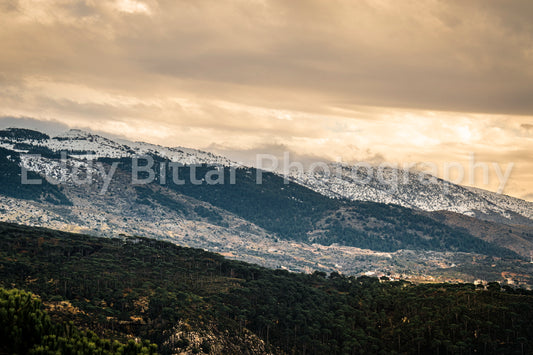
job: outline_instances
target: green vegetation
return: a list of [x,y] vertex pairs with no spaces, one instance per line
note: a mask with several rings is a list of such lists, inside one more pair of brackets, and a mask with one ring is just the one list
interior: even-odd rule
[[[128,338],[137,337],[156,343],[162,353],[172,352],[172,348],[194,349],[197,353],[254,353],[254,347],[247,339],[250,331],[263,341],[265,347],[276,353],[337,354],[356,354],[433,353],[437,354],[502,353],[524,354],[533,352],[533,296],[532,292],[491,284],[486,290],[470,284],[429,284],[415,285],[404,281],[394,282],[368,277],[347,277],[334,273],[328,276],[318,271],[311,275],[290,273],[282,270],[271,270],[240,262],[227,260],[216,254],[143,238],[106,239],[0,223],[0,283],[3,287],[24,289],[39,295],[49,309],[50,317],[65,325],[71,322],[77,327],[93,331],[100,337],[126,342]],[[197,344],[186,334],[212,334]],[[167,342],[177,330],[181,331],[179,338]],[[71,306],[69,311],[53,305],[66,304]],[[36,319],[43,319],[42,315],[36,313]]]
[[2,148],[0,148],[0,195],[21,199],[41,201],[45,201],[53,204],[62,205],[72,205],[68,199],[62,192],[58,186],[53,185],[48,182],[40,175],[30,171],[26,172],[29,180],[41,179],[42,183],[37,185],[21,183],[21,178],[20,155],[16,152]]
[[[167,182],[165,186],[181,194],[192,197],[233,213],[269,231],[277,234],[281,239],[303,241],[312,241],[326,245],[335,243],[380,251],[395,251],[401,249],[421,249],[426,250],[470,252],[514,259],[522,258],[512,251],[489,243],[473,236],[463,229],[453,228],[410,209],[395,205],[388,205],[370,202],[351,201],[329,198],[295,183],[285,184],[283,177],[267,172],[262,172],[262,184],[257,184],[256,180],[257,170],[252,168],[240,168],[235,170],[235,183],[231,183],[231,173],[229,168],[220,169],[220,174],[224,175],[223,184],[195,184],[191,182],[191,175],[199,180],[215,172],[216,167],[203,165],[193,167],[179,167],[179,179],[185,183],[175,184],[171,180],[172,172],[167,172]],[[153,200],[168,208],[183,211],[183,207],[179,205],[173,208],[170,197],[163,199],[159,197],[164,191],[143,187],[137,189],[139,201]],[[131,162],[127,159],[120,159],[121,166],[124,171],[131,171]],[[321,237],[309,237],[316,229],[324,231]],[[111,159],[100,159],[108,164],[116,160]],[[165,161],[154,156],[155,161]],[[160,172],[159,167],[155,167],[153,171]]]
[[81,331],[74,326],[72,322],[56,323],[51,320],[47,313],[43,310],[41,301],[30,293],[16,289],[6,290],[0,287],[0,353],[17,354],[119,354],[155,354],[157,346],[148,342],[140,343],[131,340],[126,344],[101,338],[91,331]]
[[185,214],[187,210],[184,204],[164,194],[156,192],[147,187],[143,186],[136,186],[135,189],[137,197],[136,202],[142,204],[146,205],[151,206],[155,203],[157,203],[161,206],[168,208],[174,211],[179,211]]
[[46,140],[50,138],[49,136],[43,133],[36,131],[28,129],[18,128],[9,128],[4,130],[0,130],[0,138],[7,138],[11,140],[35,140],[39,141]]
[[[467,252],[513,259],[524,259],[513,251],[487,242],[473,235],[466,229],[453,227],[414,210],[398,206],[367,202],[359,202],[329,198],[296,183],[285,184],[284,179],[275,174],[250,168],[236,168],[233,184],[231,169],[204,165],[180,167],[178,177],[184,184],[173,184],[174,171],[170,171],[167,159],[154,155],[156,180],[152,185],[135,186],[136,197],[135,203],[152,207],[160,206],[192,217],[204,218],[211,223],[224,226],[226,222],[215,207],[235,214],[273,233],[280,239],[319,243],[325,245],[338,244],[388,252],[404,249]],[[0,148],[0,195],[66,205],[72,204],[63,193],[62,187],[55,186],[42,179],[43,185],[21,185],[20,155],[15,151]],[[29,154],[37,154],[57,161],[61,153],[24,141],[49,139],[47,135],[34,131],[22,129],[0,130],[0,140],[7,139],[15,142],[15,149],[27,150]],[[132,158],[115,159],[101,157],[100,162],[108,163],[119,162],[122,171],[113,184],[131,184]],[[223,183],[213,185],[206,182],[208,176],[214,177],[223,176]],[[205,206],[190,206],[185,195],[206,203]],[[161,179],[159,162],[166,164],[165,179]],[[204,181],[199,185],[192,182],[191,176]],[[40,178],[38,174],[28,172],[31,179]],[[262,174],[262,184],[257,184],[257,174]],[[88,152],[70,151],[74,155]],[[166,180],[164,186],[159,185],[161,180]],[[87,137],[91,142],[95,137]],[[72,191],[70,186],[65,191]],[[176,197],[176,193],[184,196]]]

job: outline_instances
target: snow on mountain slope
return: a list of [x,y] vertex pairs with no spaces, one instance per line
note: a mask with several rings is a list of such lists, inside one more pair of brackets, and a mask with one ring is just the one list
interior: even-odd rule
[[[422,175],[418,172],[401,170],[388,167],[370,170],[366,167],[360,167],[354,170],[350,167],[336,163],[328,165],[331,174],[327,175],[319,170],[313,173],[305,173],[291,172],[290,179],[322,194],[330,197],[393,204],[428,211],[449,211],[500,223],[533,225],[533,203],[479,189],[463,187],[428,175]],[[61,151],[68,151],[70,156],[83,160],[89,156],[96,158],[100,157],[119,158],[150,154],[157,155],[182,164],[216,164],[228,166],[241,166],[229,159],[208,152],[180,147],[170,148],[142,142],[133,142],[121,139],[110,139],[84,131],[73,129],[56,137],[51,138],[39,132],[17,129],[0,130],[0,147],[20,152],[27,152],[29,146],[44,147],[56,152]],[[47,166],[47,161],[42,159],[29,158],[22,161],[28,169],[40,172],[59,171],[57,166]]]
[[225,157],[213,154],[213,153],[188,148],[178,147],[170,148],[152,144],[140,142],[132,142],[124,140],[118,140],[116,141],[121,142],[134,150],[136,155],[149,154],[155,154],[161,157],[166,158],[174,162],[180,162],[184,164],[200,164],[204,163],[209,164],[213,164],[227,166],[239,166],[241,165]]
[[83,171],[83,180],[87,183],[92,183],[99,179],[103,178],[103,174],[101,170],[91,164],[87,160],[69,159],[63,163],[57,160],[41,157],[22,154],[20,158],[21,160],[21,165],[28,170],[39,173],[48,179],[62,183],[72,183],[76,177],[81,180],[79,176]]
[[396,204],[406,207],[430,211],[445,210],[500,223],[533,225],[533,203],[483,190],[464,187],[418,172],[401,170],[388,167],[373,168],[361,167],[352,168],[345,165],[335,164],[329,164],[330,175],[318,169],[314,173],[291,171],[290,179],[322,194],[335,198],[346,198],[351,200],[370,201],[389,204]]
[[531,202],[509,196],[477,188],[471,187],[466,187],[471,191],[489,201],[501,207],[518,213],[528,218],[533,219],[533,202]]
[[[76,129],[72,129],[62,134],[52,138],[46,137],[46,139],[34,139],[35,134],[29,134],[27,130],[17,130],[7,129],[0,138],[0,147],[15,150],[21,152],[28,152],[23,148],[28,146],[43,147],[47,148],[55,152],[63,151],[67,151],[70,156],[83,159],[88,157],[97,158],[105,157],[108,158],[116,158],[131,157],[151,154],[166,158],[174,162],[179,162],[183,164],[213,164],[229,166],[239,166],[239,164],[221,156],[215,155],[211,153],[193,149],[178,147],[170,148],[152,144],[140,142],[136,142],[120,139],[111,139],[84,131]],[[20,134],[7,134],[11,130]]]

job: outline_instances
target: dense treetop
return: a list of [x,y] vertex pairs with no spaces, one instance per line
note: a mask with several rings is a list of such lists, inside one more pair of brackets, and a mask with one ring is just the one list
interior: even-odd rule
[[[533,295],[527,291],[491,284],[485,289],[469,284],[412,284],[404,281],[394,282],[368,277],[348,277],[335,273],[296,274],[281,270],[271,270],[240,262],[227,260],[219,255],[200,250],[180,247],[169,243],[141,238],[106,239],[0,223],[0,286],[10,289],[14,287],[30,291],[40,296],[53,321],[93,331],[96,335],[85,335],[91,342],[99,344],[97,338],[114,339],[125,345],[132,338],[144,339],[156,344],[160,352],[165,353],[181,348],[193,352],[253,353],[270,351],[276,353],[384,354],[399,353],[531,353],[533,334]],[[205,335],[201,343],[193,342],[192,333]],[[70,312],[56,306],[68,303]],[[33,313],[40,307],[33,305],[28,312]],[[35,316],[42,321],[47,317],[39,313]],[[3,306],[2,315],[13,307]]]

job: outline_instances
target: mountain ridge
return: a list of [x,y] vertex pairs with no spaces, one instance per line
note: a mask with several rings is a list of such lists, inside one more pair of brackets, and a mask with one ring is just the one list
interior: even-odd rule
[[[0,135],[6,161],[15,170],[19,167],[13,159],[21,155],[21,164],[35,174],[48,175],[56,179],[65,178],[61,184],[49,187],[66,196],[66,204],[53,205],[47,202],[37,186],[29,199],[23,200],[8,195],[0,196],[1,220],[116,237],[120,233],[147,236],[217,252],[230,257],[270,267],[309,272],[316,270],[344,272],[350,274],[369,272],[401,274],[429,279],[438,276],[444,266],[448,274],[471,281],[481,277],[485,272],[468,269],[473,260],[484,260],[482,265],[493,265],[492,258],[505,256],[506,260],[498,270],[511,270],[511,266],[521,269],[531,247],[530,229],[513,228],[513,233],[496,238],[489,237],[506,229],[499,224],[491,225],[480,221],[473,230],[463,226],[475,225],[460,215],[448,218],[437,213],[366,201],[351,201],[343,197],[332,198],[294,182],[286,184],[282,176],[263,171],[263,185],[256,184],[257,170],[239,165],[228,168],[212,167],[225,161],[209,153],[193,151],[163,150],[167,157],[158,155],[158,146],[141,143],[128,145],[83,132],[74,131],[57,139],[41,136],[37,133],[22,131],[16,140],[10,132]],[[207,185],[204,180],[198,187],[191,182],[192,167],[181,168],[178,175],[186,184],[161,183],[160,166],[168,167],[168,163],[175,161],[185,165],[192,160],[198,164],[195,171],[200,177],[217,172],[229,176],[233,167],[237,184]],[[131,158],[138,152],[145,152],[154,158],[155,180],[147,185],[135,186],[131,184]],[[105,194],[100,193],[104,184],[102,172],[89,165],[89,157],[108,172],[112,164],[117,164],[116,175]],[[91,183],[78,185],[73,183],[74,167],[82,174],[93,173]],[[62,148],[68,152],[67,164],[62,166],[58,152]],[[24,157],[26,153],[40,153],[41,157]]]
[[[387,178],[376,179],[377,172],[375,167],[370,173],[368,168],[357,168],[355,173],[350,166],[342,165],[340,169],[338,163],[331,163],[329,167],[330,172],[336,172],[328,174],[323,171],[312,172],[290,172],[290,179],[325,195],[330,197],[345,198],[356,201],[369,201],[394,204],[426,211],[446,211],[458,213],[485,220],[508,224],[520,224],[533,225],[533,203],[513,197],[495,193],[485,190],[457,185],[436,177],[421,172],[409,171],[388,167],[379,167],[379,173]],[[341,174],[335,173],[340,170]]]
[[[416,208],[427,211],[445,210],[496,222],[511,224],[533,224],[533,203],[518,198],[492,192],[478,188],[457,185],[424,173],[409,171],[387,167],[382,168],[381,174],[385,176],[395,175],[400,177],[395,186],[389,186],[377,180],[375,176],[370,176],[364,168],[359,168],[356,173],[359,181],[365,181],[364,185],[355,181],[351,167],[347,165],[341,165],[341,175],[332,174],[327,176],[321,172],[298,174],[290,172],[288,178],[327,196],[354,200],[396,204],[411,208]],[[16,146],[9,141],[9,137],[17,137],[16,132],[24,132],[27,137],[40,137],[40,140],[26,139],[27,143],[34,144],[57,151],[61,149],[77,152],[92,152],[94,158],[106,157],[111,158],[131,157],[135,155],[155,154],[173,161],[185,164],[218,164],[226,166],[244,166],[225,157],[201,150],[181,147],[166,147],[149,143],[131,141],[124,139],[113,139],[78,129],[73,129],[51,138],[38,131],[17,129],[6,129],[0,136],[0,145],[12,150]],[[330,171],[338,171],[339,163],[329,163]],[[17,143],[23,143],[24,139],[18,138]],[[283,171],[273,171],[281,175]],[[82,153],[77,157],[85,157]]]

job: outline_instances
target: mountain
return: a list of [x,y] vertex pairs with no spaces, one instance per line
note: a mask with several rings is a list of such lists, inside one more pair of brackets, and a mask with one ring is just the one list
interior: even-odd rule
[[[328,197],[299,183],[286,184],[280,175],[240,165],[220,156],[186,148],[167,148],[149,144],[115,140],[76,130],[52,138],[35,131],[12,129],[0,132],[0,160],[10,168],[0,177],[12,185],[0,192],[0,215],[2,221],[115,237],[121,234],[136,235],[171,241],[180,245],[206,249],[233,258],[269,267],[309,272],[317,270],[350,274],[374,273],[421,280],[496,280],[512,283],[532,284],[529,257],[533,244],[533,229],[525,223],[519,227],[484,221],[455,213],[429,212],[399,205]],[[136,184],[132,182],[133,156],[148,155],[153,161],[153,179],[148,183]],[[31,179],[41,178],[42,184],[20,185],[21,165],[29,170]],[[62,161],[61,151],[68,151],[68,160]],[[179,169],[170,169],[171,163],[180,163]],[[258,174],[262,175],[262,183],[258,184],[256,180]],[[208,183],[219,177],[222,183]]]
[[[483,353],[528,354],[533,350],[533,292],[494,283],[485,285],[437,283],[416,285],[405,281],[392,281],[387,277],[347,276],[334,272],[329,275],[321,272],[310,274],[290,273],[284,270],[274,270],[226,259],[219,255],[152,239],[135,237],[103,238],[11,224],[0,223],[0,349],[4,353],[31,353],[148,354],[156,350],[162,354],[393,354]],[[26,291],[8,290],[16,287]]]
[[391,204],[428,211],[449,211],[489,221],[514,225],[526,225],[533,226],[533,203],[516,198],[480,189],[460,186],[426,174],[389,167],[353,167],[336,163],[328,165],[329,174],[322,169],[311,172],[304,172],[290,171],[291,180],[308,187],[313,190],[333,198],[344,198],[356,201],[370,201]]
[[233,166],[238,164],[226,158],[208,152],[180,147],[170,148],[152,144],[139,142],[133,142],[120,139],[113,140],[78,129],[72,129],[64,133],[52,138],[45,134],[27,129],[10,128],[0,132],[0,147],[24,152],[37,154],[63,151],[68,152],[69,156],[82,159],[87,157],[100,158],[120,158],[147,155],[154,155],[185,164],[218,164],[228,166]]
[[[291,180],[329,197],[392,204],[428,211],[448,211],[463,214],[485,220],[508,224],[520,224],[533,225],[533,203],[516,198],[479,189],[457,185],[425,174],[388,167],[373,168],[371,171],[365,167],[359,167],[354,170],[349,166],[336,163],[328,166],[331,175],[325,174],[322,170],[300,173],[292,171],[290,176]],[[68,151],[70,156],[82,158],[89,154],[95,158],[121,158],[152,154],[181,164],[217,164],[225,166],[239,166],[241,165],[221,156],[198,150],[179,147],[171,148],[145,143],[117,139],[113,140],[81,130],[74,129],[52,138],[42,133],[29,130],[12,128],[0,132],[0,147],[17,150],[34,147],[28,151],[39,153],[38,147],[55,151]]]

